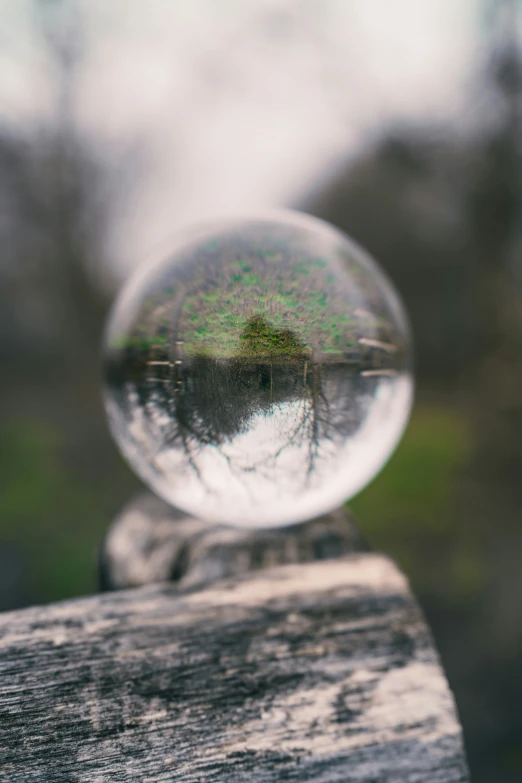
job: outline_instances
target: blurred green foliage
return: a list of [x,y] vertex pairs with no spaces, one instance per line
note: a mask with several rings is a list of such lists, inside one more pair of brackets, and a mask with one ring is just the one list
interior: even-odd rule
[[48,421],[39,419],[20,419],[1,423],[0,432],[0,540],[14,546],[16,551],[23,551],[26,559],[27,589],[33,600],[55,600],[96,590],[96,551],[107,523],[103,487],[89,486],[68,463],[64,451],[64,440],[60,431]]
[[[442,580],[455,601],[479,589],[484,579],[484,565],[481,553],[466,529],[456,523],[456,497],[459,473],[472,451],[472,434],[464,417],[451,408],[421,405],[417,407],[402,442],[381,474],[349,504],[371,545],[394,556],[422,593],[432,591]],[[96,553],[108,523],[104,488],[92,486],[69,464],[64,452],[64,441],[60,431],[45,420],[20,419],[2,424],[0,431],[0,539],[24,549],[28,562],[30,592],[40,600],[51,600],[93,592],[96,588],[95,575]],[[37,519],[46,520],[41,526],[35,525]]]
[[404,437],[397,450],[379,476],[349,504],[371,545],[388,553],[398,561],[421,594],[429,594],[436,590],[451,595],[454,602],[465,599],[482,587],[485,577],[484,559],[479,545],[470,528],[462,525],[457,518],[459,481],[473,450],[473,436],[470,422],[455,408],[423,405],[416,408]]

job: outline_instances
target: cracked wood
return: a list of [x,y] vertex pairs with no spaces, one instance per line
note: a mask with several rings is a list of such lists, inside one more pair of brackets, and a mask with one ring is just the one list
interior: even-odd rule
[[468,778],[456,708],[424,621],[401,573],[387,557],[367,553],[302,564],[284,565],[235,576],[197,589],[165,584],[154,585],[0,615],[0,780],[12,783],[136,783],[206,783],[294,781],[301,783],[464,783]]

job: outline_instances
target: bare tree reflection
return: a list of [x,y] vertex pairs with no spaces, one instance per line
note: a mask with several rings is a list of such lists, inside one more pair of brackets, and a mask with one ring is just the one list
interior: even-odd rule
[[[303,485],[313,472],[319,460],[341,444],[359,427],[364,417],[364,410],[376,386],[377,378],[366,378],[360,374],[360,367],[347,360],[316,361],[292,330],[272,327],[267,318],[257,315],[250,318],[241,335],[242,354],[234,358],[182,357],[182,348],[178,348],[177,359],[171,361],[167,347],[153,353],[128,347],[126,361],[108,361],[107,374],[109,386],[131,422],[137,408],[145,412],[149,442],[155,443],[157,454],[169,449],[183,450],[188,467],[200,477],[198,461],[203,449],[215,448],[224,456],[235,476],[254,470],[268,477],[281,470],[280,458],[286,449],[297,446],[306,455],[303,476]],[[252,454],[252,462],[248,465],[226,453],[226,447],[237,437],[254,431],[261,421],[277,421],[278,438],[272,449]]]

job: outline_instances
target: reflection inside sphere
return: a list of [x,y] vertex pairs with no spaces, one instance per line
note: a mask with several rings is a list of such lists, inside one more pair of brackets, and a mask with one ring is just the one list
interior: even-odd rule
[[121,293],[108,323],[105,348],[105,400],[112,431],[127,459],[142,478],[163,498],[197,516],[238,525],[257,527],[297,522],[331,509],[363,487],[383,465],[403,431],[411,406],[412,384],[409,368],[409,334],[403,311],[392,286],[372,260],[349,239],[321,221],[287,212],[273,216],[212,227],[183,236],[167,260],[139,271]]

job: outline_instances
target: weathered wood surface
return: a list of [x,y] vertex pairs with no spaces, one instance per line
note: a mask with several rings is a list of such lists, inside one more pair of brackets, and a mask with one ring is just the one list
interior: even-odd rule
[[285,781],[329,783],[463,783],[468,780],[459,726],[452,698],[427,629],[404,578],[389,559],[376,554],[355,554],[303,565],[286,565],[236,576],[199,589],[181,591],[176,585],[156,585],[0,615],[0,780],[12,783],[161,783],[247,783]]
[[119,589],[166,581],[178,582],[182,586],[199,586],[217,580],[276,565],[310,562],[337,557],[348,553],[368,551],[368,547],[348,513],[342,508],[307,522],[288,527],[263,530],[253,530],[218,526],[192,517],[170,506],[150,493],[144,493],[128,504],[110,526],[102,548],[100,563],[100,580],[102,589]]

